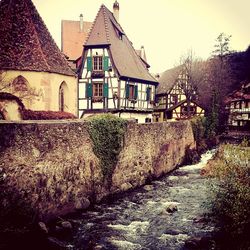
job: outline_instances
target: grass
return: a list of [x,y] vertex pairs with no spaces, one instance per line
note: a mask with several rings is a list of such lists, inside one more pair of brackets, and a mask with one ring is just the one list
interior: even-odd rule
[[212,215],[215,219],[222,232],[224,240],[219,244],[218,249],[233,249],[237,250],[250,249],[250,241],[249,237],[250,227],[250,155],[250,147],[247,147],[247,142],[244,142],[240,145],[229,145],[231,144],[221,145],[215,157],[210,165],[210,170],[209,175],[213,177],[217,180],[211,187],[211,201]]

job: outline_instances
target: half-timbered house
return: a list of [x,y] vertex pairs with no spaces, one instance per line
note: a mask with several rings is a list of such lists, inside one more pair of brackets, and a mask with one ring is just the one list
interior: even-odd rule
[[198,105],[196,101],[197,97],[196,91],[194,87],[190,81],[190,77],[187,70],[185,66],[182,65],[177,67],[170,69],[166,71],[160,76],[159,81],[159,86],[157,87],[156,98],[156,104],[154,112],[154,121],[164,121],[168,119],[181,119],[188,118],[194,116],[204,116],[204,110]]
[[235,91],[228,95],[226,99],[226,108],[228,112],[229,116],[228,117],[228,126],[230,130],[243,130],[250,131],[250,83],[246,84],[242,84],[241,89]]
[[139,57],[118,21],[119,5],[117,1],[114,4],[114,14],[103,5],[100,8],[94,22],[88,38],[84,46],[81,65],[79,72],[79,86],[78,90],[79,96],[79,117],[85,117],[93,114],[110,112],[122,118],[133,118],[138,120],[138,122],[147,122],[152,120],[152,115],[157,81],[149,72],[147,68],[147,64]]

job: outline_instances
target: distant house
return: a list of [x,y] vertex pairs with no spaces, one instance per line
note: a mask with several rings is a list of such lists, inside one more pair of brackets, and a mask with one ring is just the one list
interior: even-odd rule
[[196,91],[194,87],[190,82],[189,76],[187,71],[185,67],[183,65],[170,69],[166,71],[160,76],[159,81],[159,85],[156,92],[156,104],[154,112],[154,121],[165,121],[169,119],[181,119],[188,118],[194,116],[204,116],[204,110],[198,105],[196,101],[197,97]]
[[0,3],[0,87],[1,91],[11,93],[21,99],[26,108],[36,110],[66,111],[75,114],[77,113],[77,79],[75,73],[71,70],[65,57],[60,51],[50,34],[43,21],[36,9],[31,0],[2,0]]
[[155,89],[157,85],[157,80],[149,73],[146,61],[137,54],[118,21],[119,15],[119,5],[117,1],[113,4],[114,14],[107,9],[104,5],[101,6],[96,17],[88,38],[84,45],[83,56],[79,73],[79,117],[86,117],[93,114],[110,112],[124,118],[133,118],[138,120],[138,122],[147,122],[152,120],[153,104],[155,93]]
[[228,111],[229,116],[228,121],[228,125],[230,130],[243,130],[250,131],[250,83],[246,83],[248,84],[243,84],[240,89],[235,91],[228,95],[226,99],[226,107]]
[[76,69],[77,67],[76,63],[77,59],[80,59],[83,49],[83,45],[85,42],[87,38],[93,23],[92,22],[88,22],[83,20],[83,16],[81,13],[79,21],[67,20],[62,20],[61,25],[61,50],[66,56],[69,62],[72,69]]

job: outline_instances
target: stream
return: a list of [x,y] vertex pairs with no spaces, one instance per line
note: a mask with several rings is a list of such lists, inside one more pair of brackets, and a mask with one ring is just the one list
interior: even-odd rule
[[110,250],[117,249],[121,250],[158,249],[189,249],[185,243],[191,238],[196,238],[210,237],[215,229],[211,221],[205,219],[203,216],[208,210],[204,204],[207,199],[208,179],[200,175],[200,170],[213,155],[213,150],[202,155],[201,161],[197,164],[180,167],[158,180],[154,181],[150,184],[112,199],[111,201],[95,205],[92,210],[82,213],[80,217],[74,218],[74,222],[76,229],[73,235],[73,239],[68,248],[76,250],[85,249],[106,249]]

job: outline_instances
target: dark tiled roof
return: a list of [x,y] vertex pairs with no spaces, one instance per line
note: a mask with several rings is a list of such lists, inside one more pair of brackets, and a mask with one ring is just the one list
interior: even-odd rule
[[74,76],[74,72],[69,67],[66,59],[57,46],[36,9],[31,0],[2,0],[0,3],[0,69],[5,69],[35,71],[40,71],[56,73],[67,75]]
[[242,84],[241,89],[237,90],[236,90],[230,94],[225,98],[225,103],[228,104],[231,102],[235,101],[246,100],[250,100],[250,83],[246,83],[248,84]]
[[161,74],[160,78],[159,79],[159,84],[157,88],[157,94],[164,94],[169,92],[176,82],[180,73],[181,73],[182,67],[183,66],[177,66],[177,67],[167,70]]
[[84,46],[86,48],[90,47],[105,46],[109,46],[112,59],[113,59],[114,63],[120,77],[133,80],[141,80],[145,82],[149,82],[157,85],[157,80],[149,73],[146,66],[137,54],[131,43],[125,34],[122,28],[119,24],[115,19],[112,12],[110,12],[103,4],[99,10],[91,30],[88,38]]

